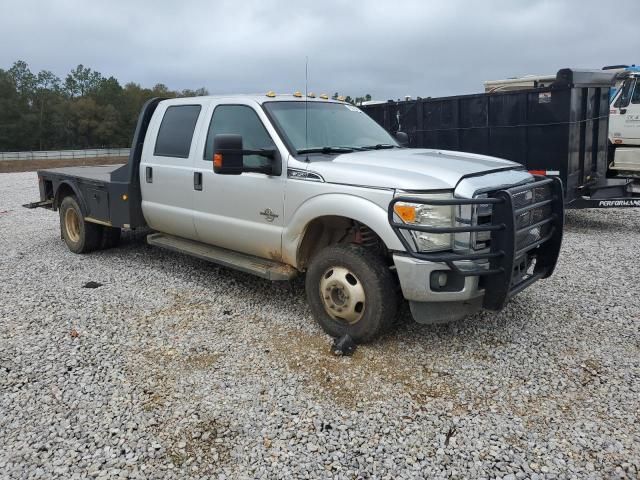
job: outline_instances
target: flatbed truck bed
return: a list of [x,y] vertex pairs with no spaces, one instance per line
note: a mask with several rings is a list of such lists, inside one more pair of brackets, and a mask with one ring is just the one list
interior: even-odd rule
[[156,98],[150,100],[144,105],[135,130],[128,161],[124,164],[94,166],[66,167],[38,170],[38,175],[41,201],[26,205],[26,207],[44,207],[57,210],[62,199],[69,194],[75,196],[82,210],[85,221],[109,227],[134,229],[147,226],[142,212],[139,170],[143,144],[150,120],[161,98]]

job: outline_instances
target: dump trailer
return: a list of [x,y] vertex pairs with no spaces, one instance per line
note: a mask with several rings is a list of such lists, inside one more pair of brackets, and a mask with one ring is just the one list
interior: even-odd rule
[[601,70],[560,69],[553,82],[538,82],[530,88],[502,89],[492,87],[489,92],[467,95],[438,98],[428,98],[363,106],[362,109],[387,130],[393,133],[400,131],[407,133],[410,147],[460,151],[494,156],[511,160],[524,165],[530,172],[560,179],[565,187],[565,205],[570,208],[640,207],[640,195],[634,191],[634,178],[613,178],[608,162],[609,90],[615,79],[615,73]]

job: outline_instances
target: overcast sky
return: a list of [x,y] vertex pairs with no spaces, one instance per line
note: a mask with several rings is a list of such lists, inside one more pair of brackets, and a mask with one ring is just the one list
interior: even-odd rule
[[122,84],[132,81],[149,87],[161,82],[173,89],[205,87],[212,93],[252,92],[304,90],[305,55],[309,57],[309,91],[357,96],[369,93],[376,99],[396,98],[404,95],[439,96],[483,91],[482,81],[519,75],[555,73],[561,67],[599,68],[607,64],[640,63],[640,0],[618,0],[615,5],[593,0],[540,1],[530,0],[439,1],[419,0],[344,1],[224,0],[102,0],[0,0],[0,68],[9,68],[16,59],[27,61],[33,71],[50,70],[62,78],[79,63],[117,78]]

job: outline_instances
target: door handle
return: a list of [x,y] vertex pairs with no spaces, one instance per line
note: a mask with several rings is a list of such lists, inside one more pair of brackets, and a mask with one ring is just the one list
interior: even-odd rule
[[152,167],[146,167],[145,171],[145,175],[146,183],[153,183],[153,171]]
[[622,108],[621,110],[620,108],[620,114],[626,114],[627,110],[626,108]]
[[203,187],[202,180],[202,172],[194,172],[194,189],[198,191],[202,191]]

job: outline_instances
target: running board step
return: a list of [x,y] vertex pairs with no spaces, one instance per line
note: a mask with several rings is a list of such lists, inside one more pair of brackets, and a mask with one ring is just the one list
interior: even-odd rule
[[297,270],[286,264],[245,254],[214,246],[161,233],[154,233],[147,236],[147,242],[152,245],[188,255],[258,276],[270,280],[289,280],[297,276]]

